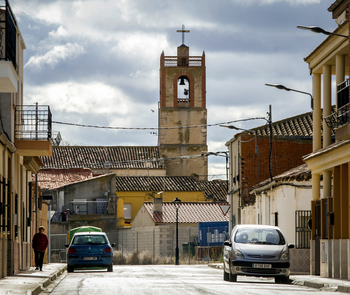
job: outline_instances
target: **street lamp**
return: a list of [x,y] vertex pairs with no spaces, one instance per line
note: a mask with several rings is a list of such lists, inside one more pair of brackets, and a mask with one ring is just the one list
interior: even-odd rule
[[[226,159],[226,179],[228,182],[228,160],[229,156],[227,151],[210,152],[202,151],[201,156],[205,156],[207,157],[211,155],[225,157]],[[219,125],[222,127],[223,127],[223,125]],[[225,155],[222,155],[223,154]]]
[[323,29],[319,27],[313,26],[297,26],[298,29],[308,30],[313,32],[316,33],[321,33],[327,35],[333,35],[342,37],[347,38],[348,38],[348,36],[335,33],[330,32]]
[[179,255],[178,238],[178,213],[179,205],[181,202],[182,201],[178,198],[175,198],[173,201],[174,205],[175,203],[176,213],[176,240],[175,257],[175,265],[179,265]]
[[291,91],[300,93],[305,94],[310,96],[311,100],[311,109],[313,109],[313,97],[311,93],[306,92],[290,88],[285,87],[284,85],[278,84],[266,84],[268,83],[264,84],[267,86],[274,87],[281,90]]
[[[258,118],[261,119],[265,119],[269,125],[269,136],[270,146],[269,151],[270,149],[269,158],[269,169],[271,182],[273,178],[272,173],[272,116],[271,105],[269,105],[268,119],[262,118]],[[233,191],[232,182],[232,176],[231,174],[230,181],[229,180],[230,188],[230,189],[228,193],[230,197],[230,201],[229,202],[231,206],[230,209],[230,221],[229,225],[230,231],[231,232],[233,224],[233,220],[234,216],[233,211],[233,196],[237,191],[240,195],[240,188],[236,189],[238,190]],[[231,125],[220,125],[220,127],[224,127],[226,128],[239,130],[252,131],[252,130],[241,129]],[[258,152],[257,137],[255,132],[255,137],[256,143],[255,141],[256,151],[256,152],[258,156]],[[227,158],[232,157],[232,148],[229,148],[230,152],[229,156]],[[232,160],[231,158],[230,167],[232,166]],[[230,171],[232,173],[233,169],[231,167]],[[257,157],[257,161],[259,161],[258,159]]]
[[230,129],[246,131],[249,133],[253,133],[255,136],[255,153],[257,157],[257,183],[259,183],[259,148],[257,142],[257,133],[255,129],[255,131],[247,129],[239,128],[235,126],[231,125],[218,125],[221,127],[225,127]]

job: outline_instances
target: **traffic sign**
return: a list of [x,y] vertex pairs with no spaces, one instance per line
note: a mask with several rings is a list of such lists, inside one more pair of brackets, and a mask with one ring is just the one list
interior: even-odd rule
[[228,204],[219,204],[221,210],[224,215],[225,217],[228,212],[231,206]]

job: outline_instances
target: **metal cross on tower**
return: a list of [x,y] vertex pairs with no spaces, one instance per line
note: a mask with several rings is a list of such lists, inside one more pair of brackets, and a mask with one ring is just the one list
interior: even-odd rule
[[182,43],[184,46],[184,33],[188,33],[191,31],[189,30],[185,30],[185,25],[182,25],[182,30],[177,30],[177,32],[181,32],[182,34]]

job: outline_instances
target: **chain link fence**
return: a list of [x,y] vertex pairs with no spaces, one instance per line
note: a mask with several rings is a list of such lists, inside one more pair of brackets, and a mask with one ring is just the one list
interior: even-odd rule
[[228,237],[228,226],[217,227],[215,228],[206,227],[199,230],[197,225],[189,227],[179,227],[178,232],[178,243],[176,240],[176,230],[174,225],[144,228],[142,230],[128,229],[119,230],[118,235],[118,243],[116,246],[117,251],[120,251],[122,256],[130,255],[130,253],[136,253],[136,255],[146,252],[151,254],[153,263],[157,263],[157,261],[164,261],[166,258],[174,263],[176,244],[178,245],[180,255],[180,259],[184,263],[188,262],[188,264],[201,262],[222,261],[222,247],[223,243]]
[[[222,247],[223,243],[228,237],[228,226],[200,227],[197,225],[183,227],[179,225],[178,232],[178,241],[176,241],[176,229],[174,224],[138,229],[129,228],[119,229],[117,235],[107,233],[111,243],[115,243],[115,254],[121,255],[123,263],[128,263],[127,257],[133,255],[137,257],[145,255],[150,258],[149,261],[154,264],[169,263],[174,263],[176,246],[178,245],[181,263],[195,264],[196,263],[207,263],[215,261],[222,261]],[[66,249],[65,245],[68,243],[67,234],[50,234],[50,262],[66,262]]]

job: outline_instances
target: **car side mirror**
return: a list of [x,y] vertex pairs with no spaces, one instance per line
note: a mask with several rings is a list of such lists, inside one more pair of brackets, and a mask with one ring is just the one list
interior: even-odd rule
[[293,243],[289,243],[288,246],[289,249],[295,248],[295,245]]
[[65,244],[65,247],[68,248],[69,246],[69,244]]
[[115,245],[115,243],[112,243],[111,246],[114,247]]
[[233,244],[229,241],[227,240],[225,241],[224,241],[223,245],[226,246],[227,246],[231,247],[232,245]]

